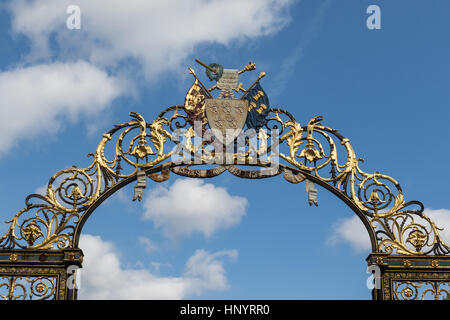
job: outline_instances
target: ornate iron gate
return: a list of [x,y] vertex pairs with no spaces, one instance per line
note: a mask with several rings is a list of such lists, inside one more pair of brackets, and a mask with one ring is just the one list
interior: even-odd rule
[[[304,182],[310,205],[317,205],[316,183],[330,191],[347,204],[361,220],[367,230],[372,246],[372,252],[367,259],[368,265],[375,275],[374,299],[448,299],[450,288],[450,247],[444,243],[434,222],[423,213],[424,207],[419,201],[406,201],[399,183],[391,177],[379,172],[369,173],[364,172],[349,140],[334,129],[321,125],[322,117],[313,118],[303,126],[287,111],[270,107],[268,97],[259,83],[266,73],[260,73],[256,81],[246,91],[237,81],[239,73],[256,69],[251,62],[241,70],[225,69],[217,64],[206,65],[200,62],[207,70],[207,75],[218,84],[207,90],[193,70],[188,68],[195,79],[185,98],[184,104],[170,107],[162,111],[155,120],[148,122],[138,113],[131,113],[132,120],[117,125],[103,136],[94,153],[90,153],[93,162],[85,168],[71,167],[58,172],[50,178],[45,195],[33,194],[25,199],[26,206],[9,220],[9,229],[0,239],[0,296],[4,299],[76,299],[75,272],[82,264],[83,254],[78,244],[83,225],[95,209],[114,192],[136,180],[134,200],[140,200],[148,178],[157,183],[168,179],[172,174],[195,178],[207,178],[217,176],[226,171],[240,178],[261,179],[281,175],[289,182],[295,184]],[[226,142],[218,136],[226,129],[232,130],[233,141]],[[217,88],[222,91],[216,100],[210,93]],[[239,99],[234,98],[233,90],[243,93]],[[241,108],[244,104],[246,108],[243,116]],[[234,101],[245,100],[245,104]]]

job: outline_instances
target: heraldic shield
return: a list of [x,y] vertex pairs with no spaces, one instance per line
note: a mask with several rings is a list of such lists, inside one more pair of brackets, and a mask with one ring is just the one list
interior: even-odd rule
[[244,127],[247,116],[248,108],[248,101],[243,99],[205,99],[205,108],[207,119],[213,134],[224,146],[228,145],[234,141],[239,135]]

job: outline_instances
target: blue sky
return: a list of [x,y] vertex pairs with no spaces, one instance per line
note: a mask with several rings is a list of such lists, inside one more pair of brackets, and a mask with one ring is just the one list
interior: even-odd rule
[[[41,190],[56,171],[74,165],[82,168],[90,163],[86,155],[94,151],[103,134],[115,125],[129,120],[129,111],[139,112],[150,122],[163,108],[182,103],[192,80],[186,69],[192,67],[208,81],[194,59],[220,63],[227,68],[241,68],[250,60],[256,63],[257,71],[245,74],[244,83],[249,85],[260,71],[267,73],[261,83],[273,106],[289,110],[303,126],[315,115],[324,115],[323,125],[337,129],[349,139],[358,156],[366,160],[361,166],[365,172],[382,171],[400,182],[407,200],[421,200],[430,213],[439,213],[441,226],[450,225],[447,160],[450,156],[448,127],[450,92],[448,88],[450,46],[447,1],[316,0],[180,1],[153,1],[149,4],[139,1],[45,1],[3,1],[0,13],[0,114],[3,121],[0,142],[0,163],[2,178],[0,182],[1,218],[5,221],[23,207],[26,195]],[[134,298],[251,299],[370,299],[365,260],[370,251],[350,209],[332,194],[319,187],[319,207],[309,207],[303,185],[290,185],[281,177],[253,181],[241,179],[225,173],[217,178],[194,182],[174,176],[162,185],[148,184],[142,203],[132,202],[133,183],[116,193],[96,210],[85,225],[86,267],[82,274],[80,296],[84,298],[124,298],[124,285],[129,284]],[[197,205],[186,198],[182,190],[211,195],[223,209],[199,211],[213,217],[209,226],[191,225],[175,236],[170,236],[178,224],[175,202]],[[65,28],[68,4],[80,5],[82,15],[80,31]],[[368,30],[366,8],[373,3],[381,7],[381,30]],[[170,220],[152,213],[150,199],[167,203]],[[102,272],[116,274],[100,283],[95,277]]]

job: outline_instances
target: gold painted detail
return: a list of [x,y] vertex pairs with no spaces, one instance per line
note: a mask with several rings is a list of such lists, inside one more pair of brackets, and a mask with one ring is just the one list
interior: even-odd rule
[[413,227],[413,231],[410,232],[408,236],[406,241],[412,244],[415,248],[417,252],[421,252],[420,251],[424,245],[427,239],[427,235],[416,227]]
[[11,253],[10,258],[9,256],[9,261],[12,262],[16,262],[18,259],[18,255],[15,253]]
[[403,267],[408,268],[412,267],[411,266],[411,261],[407,259],[404,259],[402,263]]
[[432,260],[431,263],[431,267],[434,268],[438,268],[439,266],[439,261],[437,260]]

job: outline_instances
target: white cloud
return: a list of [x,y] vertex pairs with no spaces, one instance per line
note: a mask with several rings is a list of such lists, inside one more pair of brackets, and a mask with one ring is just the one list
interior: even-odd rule
[[151,267],[153,271],[157,274],[159,274],[162,268],[167,268],[171,269],[174,267],[169,263],[162,263],[154,261],[151,262]]
[[356,252],[371,251],[371,246],[370,239],[366,229],[358,216],[354,215],[353,217],[340,220],[332,226],[332,233],[327,242],[334,245],[341,242],[345,242],[349,243]]
[[448,209],[432,209],[426,208],[423,212],[435,223],[438,228],[443,229],[442,231],[438,231],[444,241],[447,245],[450,245],[450,210]]
[[44,184],[46,185],[43,185],[37,188],[33,191],[34,194],[45,195],[46,195],[47,187],[48,189],[48,184]]
[[144,246],[144,250],[148,253],[151,253],[157,250],[158,250],[158,246],[152,241],[149,238],[145,237],[139,237],[139,243]]
[[52,55],[48,45],[50,37],[55,40],[63,54],[89,60],[94,63],[111,66],[122,60],[131,58],[142,64],[147,75],[155,78],[160,72],[179,68],[181,62],[191,54],[196,46],[202,43],[214,43],[227,45],[234,41],[241,41],[246,39],[275,33],[289,22],[289,16],[287,11],[293,0],[154,0],[150,1],[144,0],[77,0],[77,4],[81,9],[81,30],[68,30],[65,25],[67,17],[66,7],[74,2],[70,0],[16,0],[11,2],[9,7],[13,17],[12,22],[13,31],[30,37],[33,49],[30,58],[44,58]]
[[241,219],[246,213],[247,199],[239,196],[233,196],[229,194],[225,188],[206,183],[201,179],[178,179],[168,188],[162,185],[150,190],[145,196],[144,209],[145,207],[144,219],[148,219],[153,221],[156,227],[161,228],[166,237],[173,239],[180,236],[189,235],[195,232],[201,233],[208,238],[214,231],[231,227],[240,223]]
[[[328,243],[332,244],[336,244],[340,242],[347,242],[358,252],[367,251],[371,250],[370,240],[366,230],[359,218],[356,215],[351,218],[339,220],[333,227],[333,231],[331,236],[328,240]],[[426,208],[423,213],[428,216],[435,224],[439,228],[444,230],[438,232],[446,244],[450,245],[450,209],[432,209]],[[417,217],[417,222],[424,225],[428,225],[426,221]]]
[[[67,7],[74,4],[72,0],[13,0],[6,5],[11,13],[11,27],[13,34],[25,35],[31,42],[29,55],[24,59],[29,65],[0,73],[0,119],[7,119],[0,130],[0,154],[9,150],[19,139],[31,137],[47,132],[55,133],[68,118],[72,120],[83,114],[92,114],[104,109],[117,97],[126,93],[134,95],[133,88],[123,80],[126,76],[138,83],[139,73],[134,70],[142,70],[149,80],[159,79],[163,71],[179,71],[182,63],[200,43],[214,43],[226,45],[232,42],[271,34],[281,29],[289,20],[287,10],[293,0],[151,0],[130,0],[126,1],[112,0],[80,0],[75,3],[81,8],[81,30],[68,30],[65,23],[69,16],[66,12]],[[114,73],[123,75],[122,79],[108,75],[109,67],[115,68]],[[88,124],[88,133],[97,132],[97,126]],[[61,62],[33,65],[46,61],[57,61]]]
[[204,250],[198,250],[187,260],[186,267],[185,276],[192,280],[191,291],[196,294],[201,294],[201,292],[215,288],[223,290],[229,287],[222,261],[218,260],[220,258],[227,257],[233,260],[237,259],[238,254],[237,250],[223,250],[212,254]]
[[55,132],[60,128],[62,119],[74,121],[81,115],[95,115],[108,106],[113,100],[124,92],[125,84],[116,78],[108,76],[108,74],[94,66],[84,61],[80,61],[72,63],[58,63],[46,64],[0,72],[0,119],[4,120],[0,129],[0,154],[5,152],[14,146],[19,139],[30,138],[43,133]]
[[119,256],[112,243],[104,241],[99,237],[85,234],[80,238],[80,246],[85,254],[83,266],[81,270],[79,299],[182,299],[197,295],[209,290],[226,290],[229,286],[223,266],[222,258],[237,259],[237,250],[225,250],[214,253],[209,253],[203,250],[198,250],[188,259],[184,275],[177,277],[160,277],[156,276],[146,269],[123,269],[120,265]]

